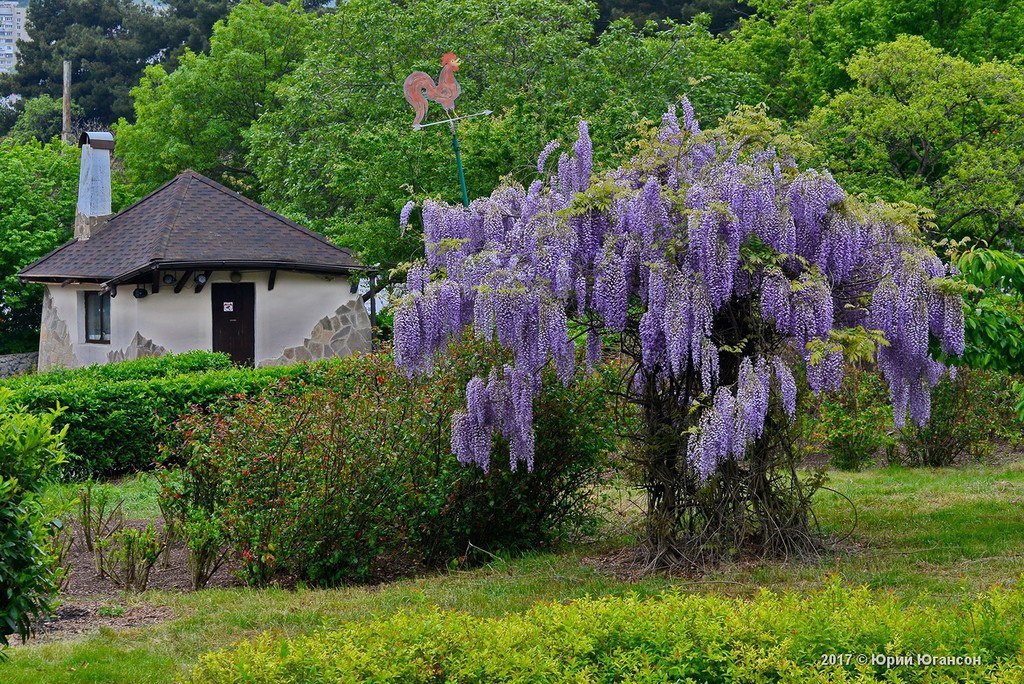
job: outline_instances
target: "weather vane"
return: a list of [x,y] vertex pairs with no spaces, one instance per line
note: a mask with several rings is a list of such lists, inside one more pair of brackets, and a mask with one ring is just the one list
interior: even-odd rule
[[[429,74],[421,71],[414,71],[404,81],[404,91],[405,97],[417,114],[412,125],[415,131],[427,127],[447,123],[450,127],[458,174],[464,206],[469,207],[468,194],[456,130],[456,122],[473,117],[491,115],[490,110],[463,116],[457,116],[455,110],[455,101],[461,93],[461,87],[456,80],[455,75],[460,66],[460,61],[454,53],[448,52],[442,56],[442,69],[436,84]],[[430,100],[442,106],[449,118],[436,122],[422,123],[427,113]]]

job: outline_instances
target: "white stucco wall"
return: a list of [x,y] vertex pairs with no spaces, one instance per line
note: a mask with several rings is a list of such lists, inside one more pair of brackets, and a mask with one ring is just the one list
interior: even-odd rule
[[[196,295],[193,282],[176,294],[173,285],[161,284],[158,294],[151,293],[140,300],[132,296],[133,285],[119,286],[117,296],[111,300],[111,344],[85,342],[84,315],[84,292],[96,287],[74,285],[48,287],[55,313],[67,326],[76,367],[107,362],[109,353],[123,350],[131,344],[137,333],[168,352],[175,353],[212,348],[212,322],[211,283],[231,282],[229,271],[214,272],[201,292]],[[340,307],[352,304],[360,295],[351,293],[350,282],[347,278],[278,271],[274,289],[268,292],[269,271],[242,272],[242,283],[255,283],[255,357],[258,364],[278,359],[286,348],[301,346],[322,319],[333,316]]]

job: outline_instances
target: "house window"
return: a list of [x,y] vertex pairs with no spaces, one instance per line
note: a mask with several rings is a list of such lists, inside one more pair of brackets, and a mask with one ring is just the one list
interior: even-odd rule
[[85,325],[86,341],[92,343],[110,343],[110,293],[87,292],[85,296]]

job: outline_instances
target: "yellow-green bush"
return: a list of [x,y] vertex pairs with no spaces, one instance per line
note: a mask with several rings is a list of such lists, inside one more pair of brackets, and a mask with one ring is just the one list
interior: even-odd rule
[[[228,650],[206,655],[185,681],[206,684],[292,682],[314,683],[367,682],[866,682],[1024,682],[1024,584],[1012,590],[994,590],[974,600],[942,608],[905,605],[893,597],[835,583],[811,595],[762,593],[752,600],[669,592],[657,601],[616,597],[562,604],[541,604],[525,613],[490,619],[439,610],[418,610],[364,623],[353,623],[338,631],[284,641],[269,635]],[[980,657],[980,665],[939,666],[871,664],[872,657],[919,655]]]

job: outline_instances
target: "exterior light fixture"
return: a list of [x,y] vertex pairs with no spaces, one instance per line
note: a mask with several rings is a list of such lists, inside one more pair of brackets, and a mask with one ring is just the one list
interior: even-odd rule
[[350,283],[350,292],[355,295],[358,291],[359,283],[358,279],[353,278]]
[[109,295],[112,299],[113,298],[117,296],[117,288],[118,287],[114,286],[109,289]]
[[148,294],[147,290],[143,287],[139,286],[133,290],[133,295],[136,299],[140,299],[145,298]]
[[230,279],[232,283],[239,283],[242,279],[242,274],[237,271],[232,271],[230,274]]
[[195,282],[200,285],[204,285],[207,281],[208,279],[206,275],[204,274],[200,274],[195,277]]
[[163,283],[167,285],[172,285],[176,283],[176,278],[174,274],[170,273],[166,273],[163,277]]

